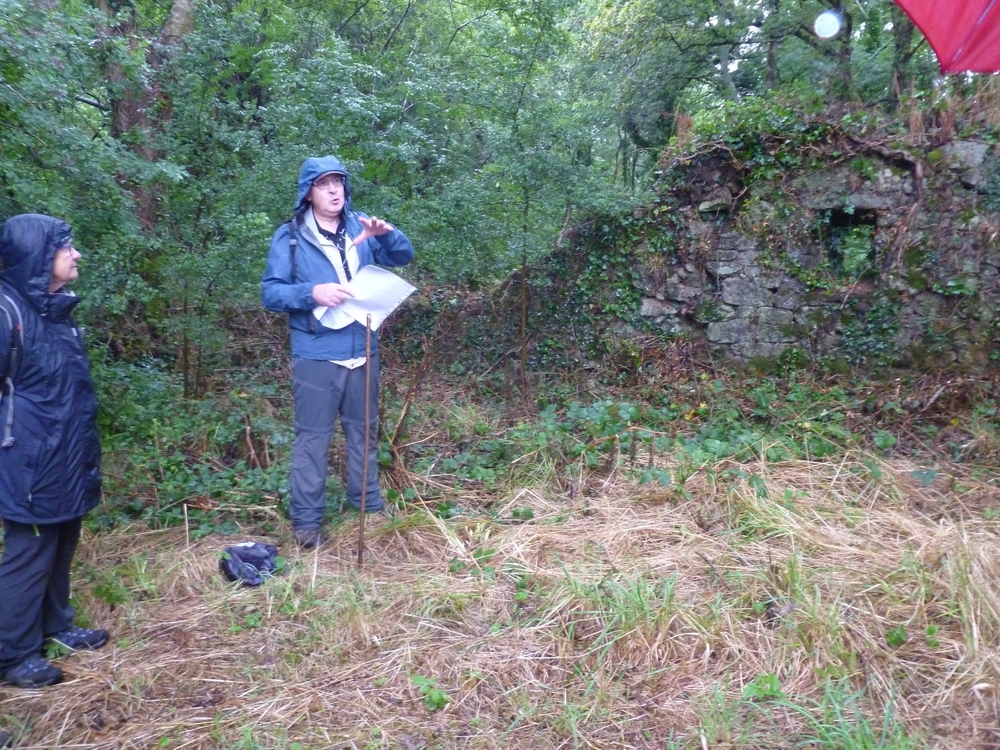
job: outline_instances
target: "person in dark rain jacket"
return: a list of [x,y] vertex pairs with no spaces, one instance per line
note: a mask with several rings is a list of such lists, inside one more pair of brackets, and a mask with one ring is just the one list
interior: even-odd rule
[[[326,505],[327,454],[338,415],[346,438],[347,497],[353,506],[359,508],[364,485],[366,512],[384,513],[384,502],[378,482],[376,428],[379,368],[377,338],[372,337],[371,361],[366,363],[366,327],[354,321],[333,329],[319,323],[312,313],[317,306],[335,307],[352,295],[348,284],[360,268],[372,264],[394,267],[407,265],[414,258],[414,249],[407,237],[388,222],[352,210],[350,177],[342,163],[335,156],[309,157],[301,166],[294,220],[279,227],[273,237],[262,281],[262,299],[267,310],[288,313],[291,338],[296,437],[292,456],[290,512],[296,539],[301,546],[311,549],[325,541],[320,531]],[[368,475],[364,478],[366,371],[370,380],[369,415]]]
[[[101,494],[100,443],[96,422],[97,401],[81,336],[70,315],[80,299],[64,287],[78,277],[79,252],[73,247],[69,224],[40,214],[24,214],[8,219],[0,229],[0,292],[13,301],[14,326],[20,326],[21,335],[0,314],[0,372],[14,375],[13,382],[5,385],[0,411],[3,438],[0,442],[0,515],[4,528],[4,547],[0,567],[0,673],[8,684],[29,688],[59,683],[63,672],[40,656],[45,643],[53,640],[71,649],[99,648],[107,642],[108,632],[74,627],[70,595],[70,567],[81,533],[82,517],[98,503]],[[21,344],[20,362],[14,374],[9,371],[12,345]]]

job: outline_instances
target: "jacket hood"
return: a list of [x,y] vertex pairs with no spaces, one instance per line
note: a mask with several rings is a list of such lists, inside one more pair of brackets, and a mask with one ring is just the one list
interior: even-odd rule
[[344,178],[345,198],[344,212],[349,213],[351,209],[351,190],[349,173],[337,157],[330,155],[321,157],[309,157],[303,162],[300,172],[298,183],[298,197],[294,213],[299,214],[306,205],[305,199],[311,188],[313,181],[322,175],[333,172],[342,174]]
[[[62,318],[80,300],[73,295],[48,293],[56,251],[71,239],[71,228],[67,223],[49,216],[40,214],[22,214],[8,219],[0,229],[0,262],[4,266],[0,272],[0,279],[21,295],[27,301],[43,314],[57,313],[54,317]],[[66,307],[69,300],[74,301]]]

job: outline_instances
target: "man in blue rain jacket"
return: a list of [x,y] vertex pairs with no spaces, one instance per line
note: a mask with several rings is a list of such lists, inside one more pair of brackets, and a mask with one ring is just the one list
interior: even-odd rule
[[[274,233],[261,285],[263,305],[270,310],[289,314],[296,435],[292,458],[290,515],[298,544],[309,549],[324,542],[320,529],[325,512],[329,446],[338,415],[346,438],[347,498],[357,509],[365,486],[366,512],[384,513],[384,501],[378,482],[377,445],[377,414],[379,371],[377,337],[371,336],[371,361],[366,361],[366,326],[351,321],[333,329],[318,322],[313,312],[318,307],[335,307],[352,295],[349,283],[360,268],[372,264],[395,267],[407,265],[414,257],[414,248],[405,235],[383,220],[352,210],[349,173],[335,156],[308,157],[301,167],[294,218]],[[368,405],[365,409],[366,375],[370,378]],[[369,440],[365,446],[365,416],[367,412]],[[368,454],[368,476],[364,477],[365,450]]]

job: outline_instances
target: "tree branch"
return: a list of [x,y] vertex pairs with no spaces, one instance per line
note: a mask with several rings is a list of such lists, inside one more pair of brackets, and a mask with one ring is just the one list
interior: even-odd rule
[[470,25],[494,13],[494,10],[489,10],[461,24],[455,28],[445,47],[444,52],[446,53],[454,42],[460,32]]
[[413,0],[409,0],[407,6],[402,15],[399,21],[393,29],[386,40],[379,54],[380,56],[385,54],[391,42],[395,35],[401,27],[413,6]]
[[96,108],[103,112],[107,112],[110,111],[110,107],[92,98],[79,95],[75,96],[75,100]]
[[370,0],[365,0],[338,26],[337,35],[340,36],[348,24],[369,4]]

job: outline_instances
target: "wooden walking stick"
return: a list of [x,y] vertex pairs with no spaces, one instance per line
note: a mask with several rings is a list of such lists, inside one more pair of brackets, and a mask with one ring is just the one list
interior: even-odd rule
[[364,537],[366,514],[366,500],[368,477],[370,429],[370,396],[371,382],[370,369],[371,347],[371,315],[368,313],[366,321],[366,334],[365,349],[366,357],[364,366],[365,376],[365,411],[364,447],[362,489],[361,493],[359,534],[357,563],[359,567],[363,565],[365,544]]

